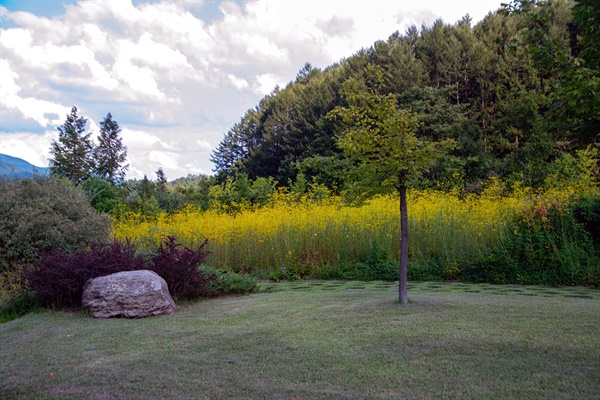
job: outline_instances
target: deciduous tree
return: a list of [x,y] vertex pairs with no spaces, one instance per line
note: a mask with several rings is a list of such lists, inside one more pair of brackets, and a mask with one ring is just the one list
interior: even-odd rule
[[[359,178],[358,183],[365,193],[397,191],[400,197],[400,218],[401,244],[399,272],[399,300],[404,304],[408,303],[407,284],[408,244],[409,234],[408,230],[407,189],[410,179],[430,167],[433,161],[453,145],[450,140],[434,142],[416,136],[419,124],[416,116],[409,111],[398,108],[396,97],[392,94],[379,94],[376,89],[369,88],[357,80],[348,80],[341,93],[348,103],[344,106],[337,106],[328,117],[341,119],[346,126],[338,138],[338,146],[344,150],[345,154],[354,160]],[[376,69],[373,73],[382,76]]]
[[523,18],[520,26],[523,39],[518,45],[524,47],[528,53],[532,55],[538,70],[544,73],[552,88],[550,99],[553,103],[549,111],[549,128],[555,131],[564,140],[575,141],[578,146],[584,148],[600,138],[600,71],[599,50],[600,30],[598,22],[600,15],[600,3],[596,0],[577,0],[573,3],[565,1],[515,0],[508,4],[503,4],[505,14],[513,14]]

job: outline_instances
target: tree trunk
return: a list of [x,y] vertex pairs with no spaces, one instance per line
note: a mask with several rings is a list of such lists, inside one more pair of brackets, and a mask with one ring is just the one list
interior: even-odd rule
[[399,188],[400,200],[400,218],[401,240],[399,275],[399,301],[403,304],[408,304],[407,283],[408,248],[408,241],[409,237],[408,228],[407,200],[406,197],[407,189],[405,184],[402,182]]

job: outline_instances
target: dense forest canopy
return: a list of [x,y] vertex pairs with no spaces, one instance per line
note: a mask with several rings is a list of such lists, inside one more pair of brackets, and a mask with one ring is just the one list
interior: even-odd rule
[[[341,122],[326,116],[336,107],[348,105],[340,94],[344,82],[354,78],[383,95],[394,94],[400,107],[416,114],[420,123],[417,135],[432,141],[454,140],[456,147],[411,185],[415,187],[461,187],[475,192],[489,176],[499,176],[509,183],[518,182],[535,187],[560,170],[562,158],[596,145],[600,135],[600,74],[598,21],[600,17],[600,6],[593,0],[522,1],[515,1],[473,26],[468,15],[453,25],[437,20],[431,26],[411,27],[403,34],[398,32],[321,71],[306,63],[293,81],[284,88],[277,88],[246,113],[225,135],[211,156],[219,182],[241,174],[252,179],[273,177],[282,186],[295,181],[298,175],[338,192],[346,186],[347,171],[352,167],[335,141],[344,128]],[[383,70],[383,81],[370,72]]]

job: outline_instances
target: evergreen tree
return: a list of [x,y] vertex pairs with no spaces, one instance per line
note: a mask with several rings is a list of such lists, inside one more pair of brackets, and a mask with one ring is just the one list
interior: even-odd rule
[[139,188],[138,191],[139,196],[144,200],[146,200],[154,196],[156,189],[155,184],[147,178],[147,175],[144,175],[143,179],[140,182]]
[[173,188],[169,183],[165,173],[161,166],[156,172],[157,182],[156,180],[156,186],[155,197],[162,211],[174,212],[182,207],[185,203],[185,196]]
[[[344,104],[341,87],[349,80],[358,80],[381,95],[393,95],[401,108],[408,108],[416,113],[420,126],[416,133],[417,138],[433,140],[454,139],[458,146],[423,177],[422,185],[446,188],[455,184],[474,192],[488,176],[501,176],[511,182],[519,182],[538,187],[552,172],[552,163],[563,152],[572,153],[599,140],[600,90],[599,31],[597,22],[600,12],[598,0],[513,0],[508,12],[495,12],[473,27],[468,15],[452,26],[439,20],[430,26],[410,27],[404,36],[397,33],[321,71],[307,63],[299,72],[294,82],[269,94],[227,133],[211,157],[218,171],[217,180],[221,183],[241,172],[251,179],[272,177],[284,185],[302,171],[310,181],[316,178],[334,191],[349,184],[348,174],[330,174],[333,164],[349,165],[341,150],[335,146],[335,137],[346,128],[339,121],[324,118],[333,108]],[[369,64],[380,67],[382,82],[378,81]]]
[[251,151],[256,147],[261,140],[261,132],[259,131],[260,119],[262,114],[261,107],[264,108],[269,99],[268,96],[261,101],[259,106],[254,109],[248,110],[241,120],[230,129],[209,158],[215,165],[214,171],[224,174],[232,172],[234,169],[238,170],[243,169],[243,163],[249,156]]
[[156,196],[157,195],[156,184],[150,180],[145,174],[142,180],[131,180],[124,182],[121,186],[123,190],[127,195],[125,199],[125,203],[131,211],[139,212],[145,215],[155,215],[161,211]]
[[159,167],[157,171],[156,170],[157,181],[158,185],[166,185],[168,182],[168,180],[164,171],[162,167]]
[[98,139],[99,143],[94,152],[96,174],[101,177],[105,178],[114,184],[125,180],[126,171],[130,165],[124,165],[127,157],[127,147],[122,144],[122,138],[119,137],[121,130],[117,122],[112,119],[111,113],[109,113],[100,124],[100,131]]
[[87,120],[83,117],[77,115],[78,108],[73,106],[69,115],[68,113],[65,123],[57,128],[59,132],[58,140],[52,140],[50,152],[51,150],[50,168],[53,175],[67,178],[76,184],[80,183],[92,173],[94,164],[93,153],[94,150],[92,141],[90,139],[90,133],[85,133]]
[[165,173],[162,167],[158,167],[160,168],[156,171],[157,183],[157,190],[160,192],[165,192],[167,189],[167,185],[168,181]]
[[185,203],[193,204],[198,206],[205,210],[210,207],[209,191],[211,187],[216,185],[217,181],[215,176],[199,175],[189,175],[186,177],[178,178],[171,182],[173,189],[182,195],[185,200]]

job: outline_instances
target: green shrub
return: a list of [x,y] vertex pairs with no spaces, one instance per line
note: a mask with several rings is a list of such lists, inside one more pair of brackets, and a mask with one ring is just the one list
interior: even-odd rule
[[199,269],[209,276],[214,276],[216,279],[210,282],[207,286],[207,290],[211,296],[222,294],[245,294],[254,292],[258,290],[258,284],[256,278],[249,275],[242,275],[208,266],[202,265]]
[[85,191],[89,198],[92,206],[99,212],[104,213],[111,213],[121,202],[122,194],[118,187],[109,180],[101,177],[93,176],[88,178],[87,178],[81,183],[80,187]]
[[111,223],[109,217],[97,213],[90,204],[89,200],[84,192],[67,181],[45,176],[38,176],[33,178],[23,179],[11,179],[0,177],[0,272],[12,264],[28,264],[39,257],[40,252],[56,250],[71,252],[87,248],[91,243],[109,240],[111,229]]
[[564,207],[557,204],[548,204],[544,202],[534,202],[532,206],[515,214],[506,235],[499,247],[495,249],[481,259],[470,263],[461,271],[460,280],[475,282],[559,285],[576,285],[581,284],[600,285],[600,255],[595,247],[591,237],[582,224],[577,221],[571,207]]
[[33,291],[24,291],[13,297],[5,304],[0,307],[0,323],[4,323],[15,319],[27,314],[42,309],[42,304],[39,297]]
[[581,197],[576,201],[572,207],[572,213],[576,220],[587,230],[595,245],[600,245],[600,197]]
[[368,281],[378,280],[393,281],[398,279],[399,269],[399,265],[396,259],[390,255],[389,251],[386,247],[375,241],[365,263],[349,260],[341,260],[337,266],[327,266],[320,268],[317,277],[321,279],[338,279]]
[[409,281],[425,281],[448,280],[452,280],[455,278],[444,273],[444,270],[449,267],[447,264],[446,260],[441,257],[433,257],[435,258],[423,259],[411,259],[409,262],[407,272],[407,277]]

